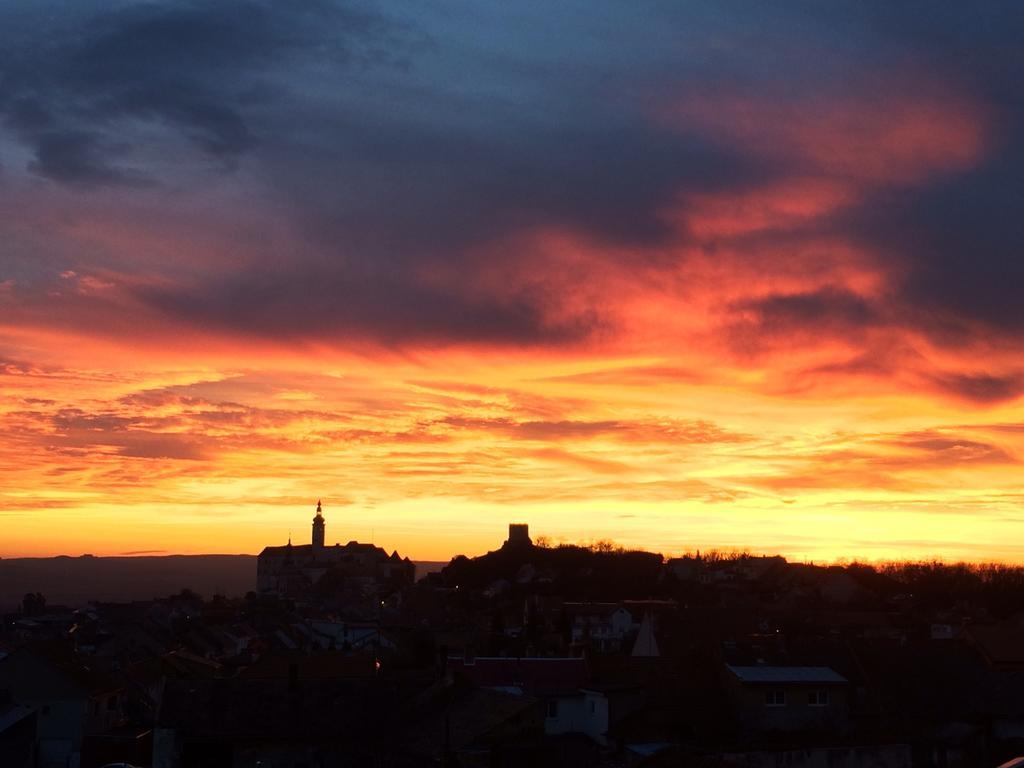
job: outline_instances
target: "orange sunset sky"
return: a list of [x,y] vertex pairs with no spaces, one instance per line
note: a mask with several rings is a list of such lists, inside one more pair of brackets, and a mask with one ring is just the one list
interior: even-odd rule
[[555,541],[609,540],[666,553],[733,547],[803,559],[933,557],[1024,562],[1024,232],[1021,13],[994,2],[981,20],[966,5],[866,3],[757,5],[746,3],[491,3],[341,4],[156,2],[4,3],[0,23],[0,557],[78,554],[257,552],[265,545],[305,539],[318,497],[323,499],[328,541],[370,540],[418,560],[493,550],[514,520]]

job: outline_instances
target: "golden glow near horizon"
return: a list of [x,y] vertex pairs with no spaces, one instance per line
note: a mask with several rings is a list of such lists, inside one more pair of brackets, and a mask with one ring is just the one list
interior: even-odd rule
[[1020,560],[1018,491],[1015,460],[1022,438],[1018,406],[968,408],[959,402],[887,392],[782,394],[750,369],[681,372],[694,361],[643,358],[513,359],[507,354],[436,353],[427,362],[363,357],[290,367],[288,358],[272,369],[122,370],[115,375],[86,369],[8,371],[3,415],[3,555],[252,552],[288,537],[304,540],[317,497],[324,497],[329,541],[369,540],[417,559],[446,559],[457,553],[479,553],[500,544],[507,521],[529,521],[533,534],[566,541],[605,539],[673,554],[695,549],[736,548],[809,559],[927,557]]

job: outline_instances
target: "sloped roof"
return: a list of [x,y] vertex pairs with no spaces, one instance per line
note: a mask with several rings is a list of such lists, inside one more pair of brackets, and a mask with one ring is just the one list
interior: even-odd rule
[[655,635],[654,628],[654,623],[650,613],[645,612],[637,637],[632,649],[631,655],[635,657],[658,657],[661,655]]
[[374,660],[371,656],[347,655],[331,651],[309,654],[267,654],[241,672],[239,677],[247,679],[287,679],[293,670],[302,679],[352,679],[356,678],[369,679],[375,676]]
[[330,740],[353,736],[366,726],[371,714],[380,714],[387,701],[367,688],[368,680],[302,680],[290,686],[287,680],[220,678],[204,680],[168,680],[158,716],[158,722],[193,737],[274,738],[299,741]]
[[28,706],[15,704],[4,710],[0,711],[0,732],[1,732],[24,719],[33,716],[35,712],[33,708]]
[[266,546],[261,552],[259,557],[268,556],[285,556],[290,553],[293,556],[307,556],[312,553],[312,544],[304,544],[290,545],[289,544],[277,546]]
[[464,680],[480,687],[503,688],[518,688],[531,695],[572,692],[587,684],[590,676],[586,660],[581,657],[477,657],[470,662],[464,661],[463,657],[449,657],[449,664]]
[[796,683],[819,684],[846,684],[847,680],[829,667],[779,666],[741,666],[727,665],[730,672],[741,682],[756,684],[773,684]]
[[457,686],[453,688],[438,688],[431,697],[422,701],[419,714],[402,740],[404,748],[411,754],[423,757],[442,755],[446,747],[454,750],[460,750],[486,744],[489,736],[507,722],[527,716],[538,704],[538,700],[532,697],[512,694],[485,688],[464,688]]
[[1003,666],[1024,667],[1024,630],[1018,627],[1005,625],[997,626],[971,625],[968,629],[968,638],[991,665]]
[[610,616],[618,610],[627,610],[621,602],[564,602],[563,606],[567,613],[573,615],[606,617]]
[[118,677],[97,670],[87,665],[87,659],[79,659],[66,644],[55,642],[46,642],[19,649],[6,657],[3,662],[17,672],[21,676],[31,676],[34,669],[47,668],[58,676],[69,686],[87,695],[98,695],[118,691],[124,687],[124,681]]
[[[313,555],[312,544],[288,544],[277,546],[265,546],[258,557],[283,557],[289,554],[293,557],[300,558],[307,558]],[[373,544],[360,542],[352,540],[345,544],[336,543],[324,547],[324,553],[339,551],[351,554],[358,553],[376,553],[383,559],[387,559],[388,555],[384,549]]]

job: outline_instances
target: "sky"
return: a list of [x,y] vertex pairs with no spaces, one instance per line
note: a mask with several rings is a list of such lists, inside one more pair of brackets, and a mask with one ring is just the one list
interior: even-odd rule
[[610,540],[671,555],[699,549],[747,550],[812,560],[916,558],[1024,561],[1024,300],[1024,11],[1018,2],[784,2],[436,1],[348,2],[9,0],[0,5],[0,555],[257,552],[265,545],[307,540],[317,499],[323,500],[328,542],[371,541],[419,560],[496,548],[513,521],[554,542]]

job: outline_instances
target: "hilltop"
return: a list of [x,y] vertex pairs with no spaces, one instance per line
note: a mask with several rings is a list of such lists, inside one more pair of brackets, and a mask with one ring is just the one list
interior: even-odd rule
[[[76,607],[95,600],[110,601],[148,600],[158,596],[176,593],[185,588],[206,596],[218,594],[228,597],[239,597],[256,588],[256,556],[245,554],[225,555],[175,555],[153,556],[97,557],[89,555],[70,557],[0,559],[0,612],[15,609],[27,592],[41,592],[50,603]],[[429,562],[416,563],[419,576],[436,569],[442,564]]]

